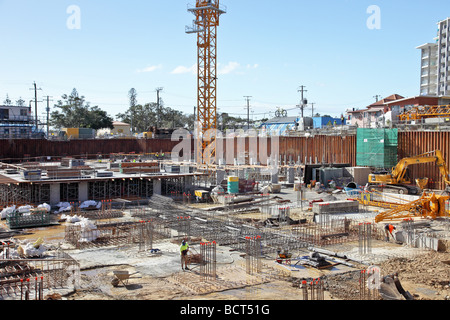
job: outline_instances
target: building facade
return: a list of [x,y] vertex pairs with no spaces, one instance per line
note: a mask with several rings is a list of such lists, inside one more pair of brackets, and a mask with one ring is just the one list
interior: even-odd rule
[[434,39],[436,43],[427,43],[416,48],[421,50],[421,70],[420,95],[431,96],[446,96],[450,94],[450,66],[449,61],[450,57],[449,53],[450,45],[450,17],[437,23],[438,27],[437,35]]
[[17,138],[28,138],[32,135],[34,126],[34,121],[31,115],[31,108],[29,107],[22,106],[0,105],[0,138],[4,139]]

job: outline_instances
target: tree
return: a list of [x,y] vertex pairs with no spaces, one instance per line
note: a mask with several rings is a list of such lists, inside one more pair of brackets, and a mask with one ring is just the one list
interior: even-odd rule
[[130,118],[131,132],[134,133],[135,123],[133,123],[135,118],[135,115],[134,110],[137,104],[137,91],[133,88],[131,88],[128,93],[130,110]]
[[19,100],[16,101],[16,105],[22,107],[26,106],[25,105],[25,100],[23,100],[20,96]]
[[52,112],[50,121],[51,125],[57,128],[89,128],[97,130],[104,128],[108,128],[113,129],[113,119],[104,111],[97,106],[91,107],[90,104],[85,101],[85,97],[79,95],[76,89],[74,89],[70,95],[64,94],[55,106],[58,110]]
[[[148,103],[144,105],[138,104],[133,104],[134,100],[131,98],[136,96],[131,94],[131,89],[129,93],[130,101],[130,108],[124,113],[120,113],[115,116],[123,122],[130,124],[138,132],[147,132],[152,127],[156,127],[158,122],[158,103]],[[185,128],[193,131],[194,121],[194,116],[186,115],[182,112],[168,107],[164,107],[161,99],[160,105],[161,123],[161,128]]]
[[9,106],[13,103],[12,102],[10,99],[8,93],[6,96],[6,101],[5,99],[3,103],[8,106]]
[[139,105],[132,106],[124,113],[117,114],[116,117],[125,123],[132,124],[134,128],[135,128],[137,132],[147,132],[151,126],[155,126],[157,122],[156,112],[157,108],[157,103],[149,103],[144,105]]

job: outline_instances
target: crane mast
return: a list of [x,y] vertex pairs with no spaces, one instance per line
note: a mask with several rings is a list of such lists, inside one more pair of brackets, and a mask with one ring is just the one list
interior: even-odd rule
[[196,161],[207,165],[215,163],[216,153],[216,141],[215,134],[217,127],[217,29],[220,15],[226,13],[226,8],[220,5],[218,0],[196,0],[196,7],[188,7],[188,11],[194,14],[195,18],[192,27],[186,27],[186,33],[190,34],[197,33],[198,67],[198,76],[196,132]]

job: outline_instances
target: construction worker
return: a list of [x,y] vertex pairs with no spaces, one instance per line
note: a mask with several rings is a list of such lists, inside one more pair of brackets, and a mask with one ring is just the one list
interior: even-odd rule
[[389,241],[389,236],[390,234],[395,241],[395,238],[393,234],[392,233],[395,229],[396,231],[396,227],[391,224],[387,224],[385,225],[386,241]]
[[[186,240],[184,239],[180,247],[181,261],[181,265],[183,270],[190,270],[187,265],[188,265],[188,262],[187,255],[189,251],[189,246]],[[184,269],[183,266],[183,262],[184,264]]]

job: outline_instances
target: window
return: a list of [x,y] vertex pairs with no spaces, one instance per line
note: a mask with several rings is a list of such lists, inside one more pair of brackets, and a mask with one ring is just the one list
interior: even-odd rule
[[0,120],[4,120],[9,119],[9,109],[0,109]]
[[27,116],[28,114],[27,109],[21,109],[20,112],[20,116]]

